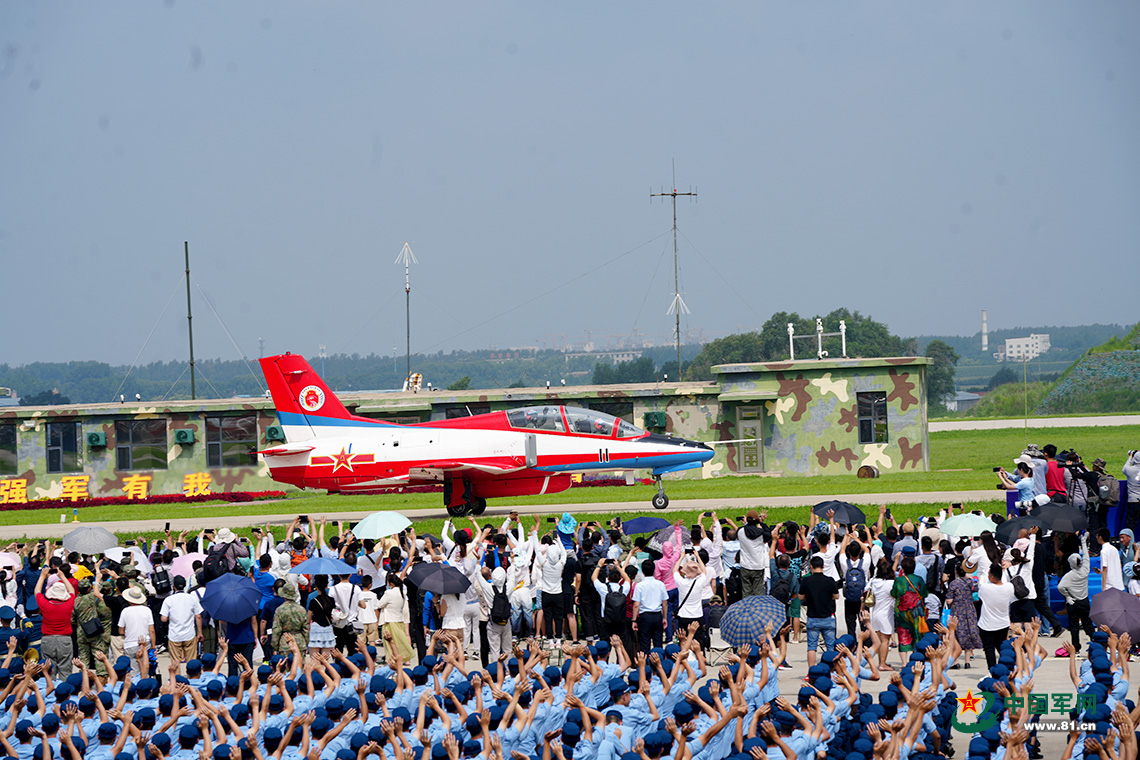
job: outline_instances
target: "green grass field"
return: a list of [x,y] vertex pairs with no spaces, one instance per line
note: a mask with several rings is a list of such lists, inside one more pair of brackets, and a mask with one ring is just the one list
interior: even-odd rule
[[[876,479],[859,479],[854,476],[802,477],[726,477],[713,480],[681,480],[667,482],[666,489],[672,501],[700,498],[747,498],[862,493],[934,492],[953,490],[994,490],[994,500],[999,499],[993,467],[1000,465],[1009,469],[1026,444],[1026,433],[1021,429],[931,432],[931,472],[887,473]],[[261,515],[341,513],[379,509],[406,511],[441,508],[443,499],[439,493],[356,496],[320,494],[298,494],[280,501],[202,504],[181,506],[132,504],[84,508],[80,518],[87,523],[172,517],[201,517],[205,526],[213,516],[248,515],[252,526]],[[1118,474],[1127,450],[1140,446],[1140,433],[1133,427],[1030,429],[1028,440],[1041,446],[1051,442],[1063,449],[1073,447],[1088,461],[1103,455],[1111,473]],[[559,503],[599,503],[649,500],[654,487],[641,485],[632,487],[576,488],[559,494],[494,500],[495,507]],[[58,522],[61,510],[5,511],[2,520],[9,525],[32,525]],[[670,511],[669,515],[686,513]]]

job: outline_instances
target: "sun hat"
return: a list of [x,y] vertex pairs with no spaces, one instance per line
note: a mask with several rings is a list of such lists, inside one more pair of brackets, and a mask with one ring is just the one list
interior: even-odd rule
[[64,582],[58,581],[49,588],[45,594],[46,598],[53,601],[67,601],[72,595]]
[[123,599],[134,605],[145,604],[147,600],[145,592],[136,586],[132,586],[123,592]]
[[222,528],[217,534],[215,543],[220,544],[228,544],[233,542],[236,538],[235,534],[228,528]]

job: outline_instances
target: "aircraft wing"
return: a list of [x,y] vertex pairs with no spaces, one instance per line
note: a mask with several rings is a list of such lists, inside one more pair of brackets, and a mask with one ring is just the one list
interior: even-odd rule
[[504,458],[497,461],[485,461],[473,462],[462,460],[438,460],[420,463],[413,467],[409,468],[409,477],[416,478],[442,480],[445,473],[477,472],[489,475],[501,475],[521,471],[527,469],[524,463],[517,458]]

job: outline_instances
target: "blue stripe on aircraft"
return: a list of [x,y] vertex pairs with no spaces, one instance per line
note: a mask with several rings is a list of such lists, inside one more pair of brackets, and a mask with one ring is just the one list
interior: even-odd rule
[[278,411],[277,412],[279,423],[284,426],[299,426],[303,425],[320,426],[351,427],[398,426],[391,423],[379,420],[371,421],[326,417]]
[[670,467],[689,464],[698,465],[712,458],[714,452],[709,451],[651,457],[642,457],[606,462],[591,460],[586,462],[557,465],[541,466],[534,469],[553,472],[592,469],[610,470],[617,469],[650,469]]

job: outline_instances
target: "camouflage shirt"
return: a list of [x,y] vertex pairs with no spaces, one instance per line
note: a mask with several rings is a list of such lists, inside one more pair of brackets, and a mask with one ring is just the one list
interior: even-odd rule
[[[308,625],[308,614],[306,610],[294,602],[286,602],[278,607],[274,615],[272,623],[272,646],[275,651],[282,651],[282,636],[287,633],[293,634],[298,640],[299,646],[307,641]],[[305,646],[301,646],[301,650],[305,651]]]
[[73,623],[79,625],[96,616],[102,621],[105,631],[110,631],[112,620],[112,615],[109,607],[92,593],[84,593],[78,597],[75,603],[73,613]]

